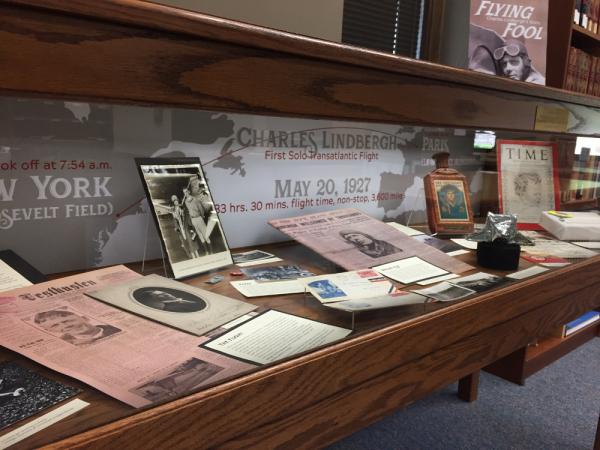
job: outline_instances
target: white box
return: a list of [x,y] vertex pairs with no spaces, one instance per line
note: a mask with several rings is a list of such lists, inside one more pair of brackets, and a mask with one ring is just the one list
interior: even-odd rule
[[576,240],[589,241],[600,240],[600,214],[595,211],[590,212],[568,212],[574,217],[566,218],[562,218],[552,215],[547,212],[543,212],[540,221],[540,225],[557,238],[561,240]]

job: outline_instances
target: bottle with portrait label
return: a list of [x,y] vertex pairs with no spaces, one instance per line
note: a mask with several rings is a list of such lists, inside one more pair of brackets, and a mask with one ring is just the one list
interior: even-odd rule
[[425,176],[424,181],[428,221],[431,232],[442,235],[460,235],[472,232],[474,227],[468,187],[466,177],[455,169],[449,167],[449,152],[441,152],[433,155],[436,165],[436,169]]

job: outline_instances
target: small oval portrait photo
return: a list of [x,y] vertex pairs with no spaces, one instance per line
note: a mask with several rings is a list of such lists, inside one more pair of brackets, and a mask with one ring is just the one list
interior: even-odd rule
[[207,303],[200,297],[184,291],[176,289],[161,287],[145,287],[134,290],[132,294],[133,298],[142,305],[161,311],[181,313],[187,313],[201,311],[207,307]]

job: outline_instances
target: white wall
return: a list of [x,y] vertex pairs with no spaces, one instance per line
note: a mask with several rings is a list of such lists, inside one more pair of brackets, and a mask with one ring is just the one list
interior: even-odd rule
[[221,0],[155,0],[154,2],[248,23],[341,43],[343,10],[343,0]]

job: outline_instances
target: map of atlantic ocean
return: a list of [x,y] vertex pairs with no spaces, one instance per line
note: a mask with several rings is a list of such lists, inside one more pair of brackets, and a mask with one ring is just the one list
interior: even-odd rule
[[[200,157],[230,247],[249,246],[286,239],[266,224],[269,219],[344,207],[356,207],[380,219],[416,223],[425,220],[422,177],[432,168],[421,163],[432,154],[422,154],[423,128],[217,113],[202,111],[13,99],[3,99],[0,105],[13,126],[0,136],[0,145],[19,141],[19,147],[11,150],[8,159],[25,167],[27,161],[63,161],[63,167],[2,172],[4,180],[18,179],[11,202],[3,202],[2,207],[17,209],[55,208],[58,217],[35,221],[22,221],[18,226],[0,231],[14,243],[14,249],[43,271],[51,272],[162,257],[160,243],[134,162],[134,157]],[[78,187],[97,184],[97,193],[90,188],[78,197],[64,195],[59,188],[57,198],[40,198],[40,192],[33,189],[28,179],[33,177],[41,183]],[[43,244],[46,254],[71,249],[58,266],[38,251]],[[67,204],[87,213],[60,217]],[[42,228],[51,240],[36,242]],[[104,214],[100,204],[111,213]]]

